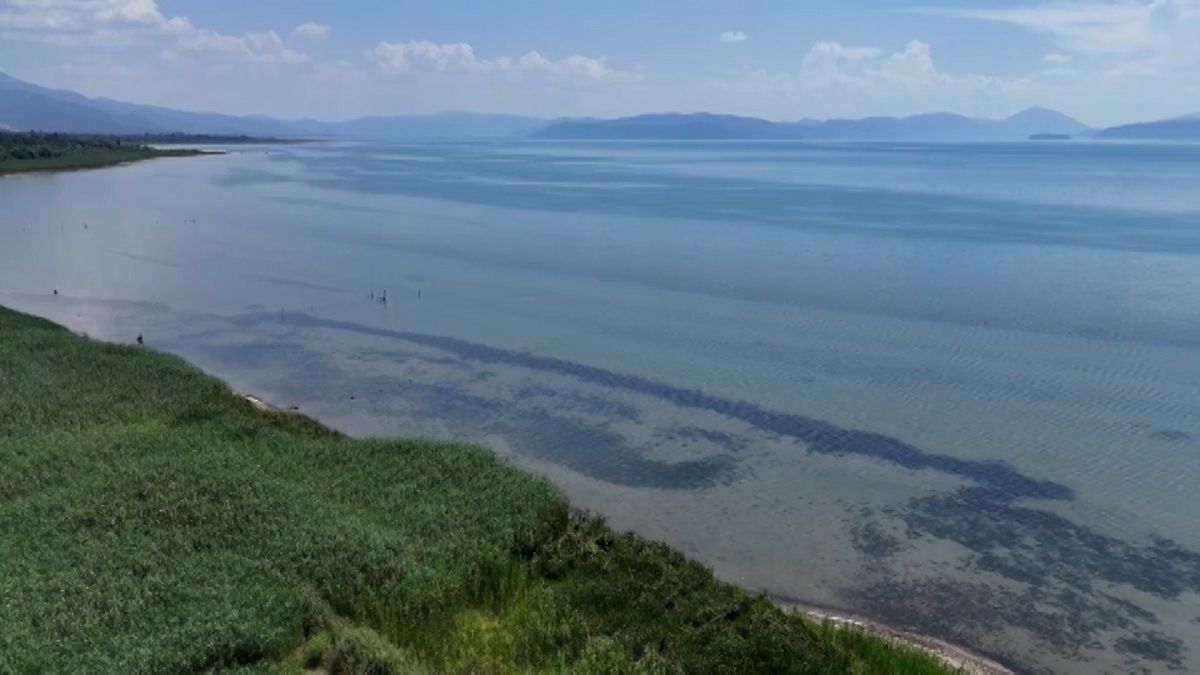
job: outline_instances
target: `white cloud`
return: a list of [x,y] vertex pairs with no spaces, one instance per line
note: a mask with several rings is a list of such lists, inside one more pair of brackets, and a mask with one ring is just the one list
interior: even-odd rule
[[166,21],[154,0],[0,0],[0,27],[21,31],[75,33],[106,29],[155,27]]
[[314,77],[320,81],[336,83],[361,82],[368,77],[353,64],[347,61],[334,61],[334,62],[314,64],[313,71]]
[[0,30],[5,40],[31,40],[60,46],[101,45],[117,45],[136,41],[140,34],[151,31],[166,21],[153,0],[0,0]]
[[1057,2],[1023,7],[1005,8],[935,9],[919,10],[924,13],[1011,24],[1054,36],[1067,50],[1084,52],[1128,52],[1143,48],[1150,39],[1148,19],[1154,4],[1162,4],[1163,0],[1149,3],[1140,3],[1118,1],[1108,2],[1101,1]]
[[[72,4],[81,5],[90,5],[95,7],[95,17],[102,22],[149,26],[160,25],[165,20],[154,0],[85,0]],[[51,0],[25,0],[25,4],[34,6],[59,5],[68,3]]]
[[[1182,66],[1189,52],[1176,46],[1172,62],[1157,52],[1131,57],[1127,55],[1074,54],[1068,51],[1050,51],[1025,74],[1004,77],[940,68],[933,47],[916,39],[900,49],[845,45],[831,41],[815,43],[793,68],[732,70],[708,81],[696,97],[699,106],[714,100],[727,101],[729,111],[791,119],[803,117],[860,117],[866,115],[904,115],[934,111],[947,111],[987,117],[1002,117],[1029,106],[1048,106],[1083,118],[1091,124],[1104,125],[1183,114],[1197,109],[1194,69]],[[1165,33],[1175,46],[1184,42],[1169,29]]]
[[1180,55],[1197,56],[1196,36],[1200,34],[1200,0],[1056,0],[1040,4],[1008,8],[945,8],[916,10],[925,13],[1010,24],[1051,36],[1065,51],[1096,55],[1146,55],[1176,61]]
[[744,42],[749,39],[748,38],[747,34],[741,31],[728,31],[721,33],[720,40],[725,43],[734,44]]
[[30,40],[65,47],[95,46],[118,47],[157,44],[165,46],[165,55],[176,56],[183,53],[214,52],[261,63],[299,63],[309,60],[306,55],[286,47],[279,35],[272,31],[234,35],[198,28],[186,17],[165,17],[155,0],[0,0],[0,31],[5,39]]
[[932,83],[944,77],[934,67],[930,46],[925,42],[914,40],[908,43],[902,51],[890,52],[874,47],[848,47],[836,42],[819,42],[812,47],[802,62],[801,76],[813,83],[836,84],[852,84],[868,86],[903,83],[908,84]]
[[893,51],[876,47],[844,45],[833,41],[818,42],[811,47],[795,69],[780,71],[753,70],[732,73],[709,83],[722,92],[740,94],[734,99],[752,102],[760,110],[767,107],[780,111],[779,116],[784,119],[810,115],[825,117],[854,117],[869,113],[902,115],[935,110],[948,110],[987,115],[1008,113],[1026,103],[1031,83],[1024,79],[1004,79],[973,74],[951,74],[937,69],[930,44],[913,39],[901,49]]
[[484,72],[500,67],[501,59],[481,61],[475,55],[472,47],[466,43],[439,44],[428,41],[412,41],[401,43],[392,43],[384,41],[379,43],[372,53],[374,60],[386,71],[400,73],[423,67],[439,72]]
[[516,63],[516,69],[521,71],[538,72],[556,77],[587,79],[621,78],[631,75],[608,68],[605,57],[595,58],[576,55],[569,56],[556,60],[549,59],[536,51],[531,51],[518,59]]
[[847,47],[837,42],[823,41],[815,44],[804,58],[803,63],[806,67],[817,67],[827,69],[835,69],[843,65],[869,62],[876,59],[885,53],[883,49],[864,47]]
[[1186,94],[1185,84],[1193,82],[1200,63],[1200,0],[1049,0],[1041,4],[1006,8],[976,8],[919,10],[928,13],[1008,24],[1046,36],[1056,46],[1055,53],[1044,58],[1041,76],[1055,82],[1046,88],[1046,97],[1053,98],[1063,97],[1068,90],[1095,105],[1102,100],[1109,111],[1126,111],[1146,107],[1184,109],[1196,109],[1195,99]]
[[532,73],[567,79],[594,80],[630,77],[631,74],[609,68],[604,57],[596,58],[575,55],[553,60],[533,50],[520,57],[501,56],[486,58],[479,58],[470,44],[464,42],[440,44],[429,41],[409,41],[400,43],[380,42],[368,56],[386,72],[401,73],[413,71],[430,71],[442,73],[479,74],[508,73]]
[[206,30],[194,30],[179,38],[172,48],[171,54],[190,52],[216,52],[258,63],[303,63],[308,61],[308,56],[286,47],[279,35],[272,31],[261,33],[250,33],[239,36],[228,35]]
[[331,32],[331,27],[327,25],[311,22],[307,22],[296,27],[294,31],[296,35],[310,39],[325,39]]

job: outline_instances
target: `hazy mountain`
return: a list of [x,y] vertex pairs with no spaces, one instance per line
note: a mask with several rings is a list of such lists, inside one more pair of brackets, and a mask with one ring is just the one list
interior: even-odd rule
[[1200,140],[1200,114],[1164,120],[1124,125],[1101,130],[1093,136],[1102,139],[1153,140]]
[[106,133],[119,134],[158,130],[149,121],[124,113],[108,112],[94,105],[90,99],[74,93],[43,88],[20,81],[0,73],[0,125],[16,130],[42,130],[84,133]]
[[860,119],[837,119],[820,122],[801,124],[805,138],[831,140],[953,141],[962,140],[1003,140],[1011,135],[1005,133],[992,121],[975,119],[951,113],[930,113],[907,117],[872,117]]
[[297,123],[261,116],[236,116],[213,113],[199,113],[179,111],[163,107],[128,103],[101,98],[88,100],[93,106],[110,114],[121,115],[143,120],[151,127],[143,132],[227,135],[244,135],[264,137],[299,137],[306,134]]
[[556,121],[535,132],[532,136],[539,139],[728,139],[773,139],[802,137],[800,130],[794,125],[778,123],[757,118],[703,113],[687,114],[652,114],[614,119],[577,119]]
[[442,113],[426,115],[363,118],[341,122],[326,122],[310,120],[282,120],[264,116],[239,116],[181,111],[163,107],[128,103],[102,98],[92,99],[73,92],[49,89],[15,79],[0,73],[0,128],[27,130],[114,134],[175,133],[295,138],[305,137],[408,138],[524,137],[546,124],[548,120],[516,116],[463,113]]
[[1064,114],[1054,110],[1042,107],[1030,107],[1000,122],[1005,129],[1015,135],[1031,136],[1041,134],[1068,135],[1074,136],[1084,134],[1092,131],[1090,127]]
[[382,117],[366,117],[335,123],[310,121],[298,123],[302,128],[319,135],[360,138],[487,138],[525,137],[547,124],[545,119],[509,115],[457,112],[444,112],[435,114]]
[[904,117],[873,117],[860,119],[806,120],[795,122],[774,122],[757,118],[705,114],[657,114],[605,120],[565,120],[552,123],[534,134],[536,139],[781,139],[934,141],[1023,140],[1034,134],[1076,134],[1088,131],[1087,126],[1060,113],[1042,108],[1032,108],[1002,120],[981,119],[948,113],[933,113]]
[[566,119],[551,121],[528,117],[457,112],[389,117],[367,117],[345,121],[283,120],[260,115],[242,116],[181,111],[158,106],[134,104],[38,86],[0,73],[0,129],[114,134],[175,133],[295,138],[308,137],[397,139],[436,138],[644,139],[777,139],[935,141],[1004,141],[1063,135],[1104,139],[1200,140],[1200,115],[1093,130],[1066,115],[1044,108],[1031,108],[1004,119],[983,119],[948,113],[932,113],[911,116],[777,122],[758,118],[704,113],[643,115],[614,119]]
[[183,112],[161,107],[126,103],[102,98],[92,99],[74,92],[45,88],[0,74],[0,124],[23,130],[124,134],[167,133],[171,132],[238,135],[295,135],[296,131],[289,123],[268,118],[241,117],[216,114]]

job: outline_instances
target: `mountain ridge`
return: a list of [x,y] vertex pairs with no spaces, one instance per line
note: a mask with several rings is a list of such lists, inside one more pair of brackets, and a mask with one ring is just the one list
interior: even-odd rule
[[1096,138],[1107,140],[1175,140],[1200,141],[1200,113],[1154,121],[1134,123],[1112,127],[1098,131],[1095,135]]
[[453,111],[419,115],[369,116],[344,120],[280,119],[263,115],[236,115],[178,110],[162,106],[131,103],[102,97],[91,98],[75,92],[38,86],[0,72],[0,129],[131,135],[168,133],[263,136],[286,138],[420,139],[425,138],[525,138],[555,140],[805,140],[922,141],[1022,141],[1034,136],[1052,135],[1079,138],[1151,140],[1200,140],[1200,114],[1169,119],[1094,129],[1058,111],[1036,105],[1001,119],[978,118],[950,112],[930,112],[905,117],[875,116],[852,119],[777,121],[754,117],[706,112],[684,113],[656,113],[616,118],[570,118],[548,119],[527,116]]
[[1001,119],[974,118],[954,113],[934,112],[903,117],[875,116],[856,119],[806,120],[793,122],[764,120],[759,118],[705,113],[662,113],[593,121],[558,121],[535,133],[533,138],[565,140],[701,139],[718,140],[792,139],[831,140],[1023,140],[1037,133],[1082,134],[1091,130],[1086,125],[1055,111],[1043,108],[1029,108],[1009,117]]
[[453,112],[414,115],[365,117],[342,121],[288,120],[262,115],[231,115],[219,113],[182,111],[162,106],[131,103],[102,97],[90,98],[75,92],[53,89],[26,82],[0,72],[0,126],[15,130],[132,135],[166,133],[267,136],[285,138],[329,137],[334,138],[368,138],[497,137],[526,136],[550,121],[539,118],[481,113]]

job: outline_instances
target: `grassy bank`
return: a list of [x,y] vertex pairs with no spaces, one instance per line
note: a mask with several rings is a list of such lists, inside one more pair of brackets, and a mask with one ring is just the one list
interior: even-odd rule
[[96,168],[155,158],[191,156],[205,153],[195,149],[156,149],[140,143],[113,137],[84,136],[56,134],[20,133],[0,133],[0,175],[18,173]]
[[873,637],[814,624],[715,580],[708,571],[662,546],[610,530],[597,520],[571,516],[564,498],[546,481],[505,465],[489,452],[468,446],[409,440],[351,440],[301,417],[257,410],[227,387],[170,355],[87,340],[45,321],[0,308],[0,620],[0,672],[173,672],[206,670],[372,672],[810,672],[913,673],[943,672],[929,657],[889,646]]

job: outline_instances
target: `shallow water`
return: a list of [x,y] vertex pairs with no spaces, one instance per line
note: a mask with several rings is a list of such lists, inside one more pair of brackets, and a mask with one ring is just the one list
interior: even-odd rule
[[238,387],[360,435],[419,435],[480,441],[557,481],[576,503],[706,561],[724,578],[780,596],[844,609],[968,645],[1025,669],[1085,672],[1200,668],[1200,529],[1193,486],[1200,475],[1200,146],[1076,144],[947,145],[743,143],[513,143],[238,147],[226,156],[156,161],[108,170],[0,179],[0,302],[111,340],[130,341],[141,332],[150,345],[178,353]]

